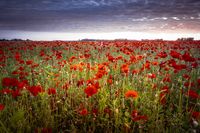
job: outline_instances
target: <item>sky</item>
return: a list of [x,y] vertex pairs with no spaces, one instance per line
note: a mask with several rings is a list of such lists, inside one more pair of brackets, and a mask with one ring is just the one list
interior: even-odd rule
[[200,0],[0,0],[0,38],[4,38],[9,39],[16,38],[38,40],[72,40],[88,38],[95,39],[162,39],[173,40],[179,37],[193,37],[196,39],[200,39]]

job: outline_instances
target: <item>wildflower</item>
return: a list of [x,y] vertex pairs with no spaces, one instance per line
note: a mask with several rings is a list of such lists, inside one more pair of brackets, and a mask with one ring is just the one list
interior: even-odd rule
[[2,85],[8,87],[12,87],[17,86],[18,82],[18,80],[14,78],[13,78],[6,77],[2,79]]
[[147,77],[152,79],[156,78],[156,74],[149,73],[147,76]]
[[107,55],[107,57],[110,62],[114,62],[115,60],[115,58],[111,55]]
[[15,52],[15,56],[14,56],[17,61],[19,61],[21,57],[21,54],[17,52],[16,54]]
[[147,121],[148,119],[149,118],[145,115],[139,115],[137,110],[133,110],[131,114],[131,117],[134,122],[141,121],[139,120]]
[[185,94],[188,96],[194,99],[196,99],[200,98],[199,94],[196,92],[192,90],[187,90],[189,91]]
[[32,60],[27,60],[26,63],[26,65],[30,65],[34,63],[33,62]]
[[188,74],[184,74],[183,77],[184,78],[188,80],[190,79],[190,76]]
[[88,114],[88,110],[85,108],[80,111],[79,112],[80,115],[85,116]]
[[173,58],[181,59],[181,54],[173,50],[172,51],[171,49],[170,54]]
[[27,86],[28,82],[29,81],[26,80],[18,82],[17,87],[18,89],[22,89]]
[[132,118],[134,118],[138,116],[138,111],[137,110],[133,110],[131,114]]
[[8,94],[12,93],[12,90],[8,88],[7,88],[0,90],[0,93],[4,94]]
[[136,122],[141,120],[146,121],[148,120],[148,117],[145,115],[140,115],[142,116],[138,116],[131,119]]
[[125,64],[121,66],[121,72],[125,74],[128,74],[129,70],[129,66],[126,64]]
[[145,64],[143,66],[144,69],[150,69],[150,62],[147,60]]
[[89,97],[97,93],[98,91],[98,90],[94,85],[90,85],[83,91],[86,93],[87,97]]
[[33,86],[28,89],[33,96],[37,96],[39,93],[44,92],[44,91],[41,86]]
[[171,64],[173,65],[172,66],[175,70],[180,71],[178,70],[186,69],[188,67],[184,64],[176,64],[176,62]]
[[0,104],[0,111],[4,110],[5,106],[2,104]]
[[161,88],[160,99],[160,103],[163,105],[167,104],[166,103],[166,96],[169,92],[169,87],[167,86],[165,86]]
[[112,79],[108,79],[107,82],[110,86],[113,82]]
[[200,86],[200,77],[197,81]]
[[192,113],[192,117],[195,119],[200,119],[200,112],[195,111],[193,112]]
[[159,56],[161,58],[166,58],[167,57],[167,53],[165,52],[161,52],[156,56]]
[[41,57],[45,56],[45,51],[43,50],[40,51],[40,55]]
[[168,76],[166,76],[163,80],[163,82],[171,82],[171,78]]
[[15,98],[19,96],[21,96],[20,90],[19,89],[15,89],[17,90],[12,91],[12,97]]
[[48,91],[48,95],[55,95],[56,93],[56,89],[54,88],[49,88]]
[[125,97],[128,98],[137,98],[138,96],[138,95],[137,91],[132,90],[128,90],[125,94]]
[[169,87],[167,86],[165,86],[161,88],[161,90],[162,92],[160,93],[169,93]]
[[84,81],[85,80],[81,79],[77,81],[77,86],[79,87],[83,85],[84,83]]
[[109,107],[105,107],[107,108],[104,108],[104,113],[110,115],[111,115],[111,109]]
[[194,83],[192,82],[185,82],[184,85],[186,87],[193,87],[194,85]]
[[93,108],[92,110],[92,114],[96,116],[98,113],[98,109],[97,108]]
[[110,86],[113,82],[112,75],[111,74],[107,80],[107,82]]
[[132,70],[132,74],[135,75],[133,74],[138,74],[139,72],[139,70]]
[[163,105],[167,104],[166,103],[166,94],[164,93],[160,93],[160,103]]
[[187,62],[192,62],[196,60],[192,57],[190,55],[188,52],[185,52],[183,56],[182,54],[182,59]]

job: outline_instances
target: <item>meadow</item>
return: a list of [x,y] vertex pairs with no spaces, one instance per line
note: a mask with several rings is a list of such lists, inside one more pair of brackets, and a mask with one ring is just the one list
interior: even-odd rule
[[160,40],[154,41],[138,41],[118,40],[116,41],[54,41],[50,42],[46,41],[10,41],[0,42],[0,132],[4,133],[17,132],[49,133],[56,132],[83,132],[94,133],[103,132],[107,133],[114,132],[118,133],[122,132],[127,133],[137,132],[141,133],[145,132],[154,133],[189,132],[196,133],[200,131],[200,41],[164,41]]

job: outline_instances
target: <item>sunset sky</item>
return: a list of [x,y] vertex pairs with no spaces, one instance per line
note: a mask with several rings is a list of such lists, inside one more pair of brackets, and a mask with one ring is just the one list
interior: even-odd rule
[[74,40],[87,38],[96,39],[118,39],[116,38],[125,39],[123,38],[132,39],[164,39],[173,40],[179,37],[193,37],[196,39],[200,39],[200,0],[0,0],[0,38],[6,38],[8,39],[17,38],[39,40]]

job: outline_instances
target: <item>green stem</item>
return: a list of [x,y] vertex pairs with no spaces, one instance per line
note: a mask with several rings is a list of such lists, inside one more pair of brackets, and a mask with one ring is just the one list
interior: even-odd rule
[[6,133],[10,133],[8,131],[2,122],[1,120],[0,123],[0,124],[3,129],[5,132]]

